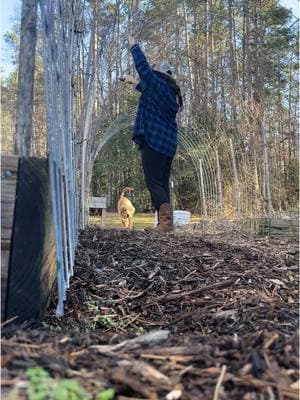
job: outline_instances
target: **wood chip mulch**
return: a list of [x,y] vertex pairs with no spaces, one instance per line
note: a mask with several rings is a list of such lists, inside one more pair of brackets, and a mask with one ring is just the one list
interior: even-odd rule
[[75,270],[65,307],[65,316],[58,320],[55,316],[54,300],[42,325],[25,324],[19,328],[10,323],[2,327],[2,386],[7,394],[19,380],[24,380],[24,372],[31,366],[43,366],[54,378],[76,378],[92,396],[106,388],[115,388],[115,399],[186,400],[229,400],[299,399],[299,346],[298,325],[299,321],[298,244],[287,240],[254,237],[226,238],[211,236],[202,237],[191,233],[160,235],[141,231],[101,230],[91,227],[80,233]]

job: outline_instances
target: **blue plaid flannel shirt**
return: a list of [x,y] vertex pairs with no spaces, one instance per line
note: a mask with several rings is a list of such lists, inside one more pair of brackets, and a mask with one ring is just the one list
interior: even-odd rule
[[174,157],[177,145],[177,130],[176,115],[179,109],[179,106],[176,99],[176,94],[166,81],[158,77],[152,70],[147,61],[145,56],[137,44],[131,47],[131,51],[136,69],[140,77],[140,81],[136,88],[141,94],[138,107],[136,119],[133,130],[133,134],[132,138],[136,144],[141,145],[144,139],[147,145],[156,151],[170,157]]

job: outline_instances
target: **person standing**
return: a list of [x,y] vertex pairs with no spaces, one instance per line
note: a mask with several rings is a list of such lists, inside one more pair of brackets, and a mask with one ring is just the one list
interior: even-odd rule
[[177,144],[177,129],[176,117],[177,113],[183,109],[183,102],[179,86],[176,83],[172,76],[172,68],[166,61],[162,61],[151,67],[139,45],[133,37],[129,36],[128,40],[131,54],[133,58],[134,64],[140,79],[138,82],[132,75],[124,75],[125,82],[134,85],[135,89],[141,93],[135,122],[133,130],[133,134],[132,138],[138,146],[141,153],[142,164],[146,187],[149,191],[153,205],[158,214],[158,224],[153,230],[161,233],[168,232],[173,230],[173,211],[170,202],[170,197],[169,182],[172,162],[176,152]]

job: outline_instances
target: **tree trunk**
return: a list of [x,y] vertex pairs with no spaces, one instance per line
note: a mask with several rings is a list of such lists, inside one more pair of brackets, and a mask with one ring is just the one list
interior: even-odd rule
[[229,140],[230,143],[230,147],[232,163],[233,177],[233,183],[235,202],[235,210],[238,217],[240,214],[240,192],[238,176],[236,162],[233,145],[232,140],[232,139]]
[[17,100],[16,127],[16,134],[15,151],[17,155],[28,157],[31,152],[32,124],[33,102],[34,79],[35,59],[36,37],[37,5],[37,0],[23,0],[22,5],[21,30],[19,61],[18,83]]

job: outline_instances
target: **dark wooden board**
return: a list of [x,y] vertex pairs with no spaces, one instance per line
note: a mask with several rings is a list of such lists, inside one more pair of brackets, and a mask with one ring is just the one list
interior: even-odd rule
[[13,236],[11,250],[5,313],[5,320],[17,316],[16,322],[41,319],[49,303],[56,277],[55,247],[52,217],[50,183],[47,159],[21,158],[19,166],[17,189],[17,196],[15,208]]
[[13,227],[15,203],[16,195],[17,177],[19,160],[18,156],[10,155],[12,156],[1,156],[1,321],[4,317],[7,283],[9,265],[11,242]]

